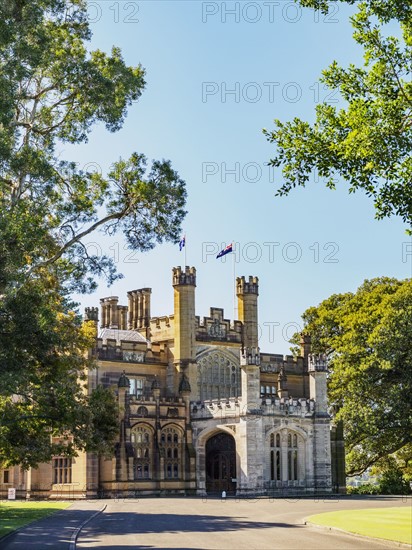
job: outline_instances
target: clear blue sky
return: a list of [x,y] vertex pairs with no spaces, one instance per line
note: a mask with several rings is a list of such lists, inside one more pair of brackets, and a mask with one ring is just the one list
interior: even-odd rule
[[[401,219],[375,221],[373,204],[362,194],[348,195],[344,182],[333,193],[316,181],[282,199],[274,196],[282,181],[280,171],[270,171],[265,164],[275,153],[262,134],[262,128],[273,128],[273,118],[288,120],[296,116],[312,121],[316,102],[328,99],[328,93],[318,82],[320,71],[336,58],[343,65],[360,62],[361,53],[351,38],[352,30],[347,18],[353,9],[338,4],[334,13],[326,18],[282,0],[274,2],[118,1],[89,1],[89,13],[93,35],[91,47],[109,51],[112,45],[119,46],[128,65],[141,64],[147,70],[147,87],[141,99],[131,107],[123,129],[112,135],[101,126],[95,128],[87,145],[61,148],[62,157],[75,160],[82,166],[91,162],[104,172],[119,157],[127,158],[133,151],[143,152],[150,159],[170,158],[173,166],[188,184],[188,214],[184,224],[187,241],[187,263],[198,268],[196,310],[198,315],[207,315],[210,306],[223,307],[227,318],[233,318],[233,262],[229,255],[225,262],[215,259],[216,251],[232,241],[236,242],[235,275],[257,275],[260,280],[260,300],[261,350],[275,353],[289,353],[288,338],[300,324],[301,313],[334,293],[355,290],[365,279],[384,275],[404,278],[412,276],[411,238],[406,237]],[[119,269],[126,277],[108,289],[103,280],[96,295],[76,297],[83,307],[97,305],[101,296],[118,295],[122,304],[127,304],[126,291],[145,286],[152,286],[152,316],[173,313],[171,267],[184,264],[184,256],[176,245],[163,245],[148,253],[133,253],[125,249],[121,236],[109,240],[98,234],[88,237],[88,245],[115,255]]]

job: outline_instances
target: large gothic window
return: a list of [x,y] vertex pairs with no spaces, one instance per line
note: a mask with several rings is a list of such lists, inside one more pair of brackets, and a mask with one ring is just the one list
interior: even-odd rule
[[131,441],[135,451],[134,468],[134,477],[136,480],[149,479],[152,477],[152,462],[153,454],[152,450],[153,444],[152,432],[147,428],[143,426],[137,426],[132,429],[131,434]]
[[302,437],[292,431],[288,431],[282,430],[282,433],[271,433],[270,438],[270,480],[277,482],[295,482],[302,481],[304,477],[304,460],[303,455],[304,449],[304,445]]
[[198,359],[198,376],[199,394],[201,400],[218,399],[226,399],[230,397],[236,397],[240,396],[240,367],[235,358],[230,358],[226,355],[218,352],[210,352]]
[[164,458],[164,469],[165,479],[179,479],[181,476],[181,466],[182,444],[182,439],[178,430],[174,428],[170,427],[162,430],[161,437],[161,447],[163,448]]

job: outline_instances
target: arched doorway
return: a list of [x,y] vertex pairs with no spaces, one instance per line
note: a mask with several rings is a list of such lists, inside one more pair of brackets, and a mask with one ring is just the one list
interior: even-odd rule
[[221,432],[208,439],[206,446],[206,491],[208,494],[213,493],[220,493],[225,490],[228,493],[236,493],[236,448],[234,439],[231,435]]

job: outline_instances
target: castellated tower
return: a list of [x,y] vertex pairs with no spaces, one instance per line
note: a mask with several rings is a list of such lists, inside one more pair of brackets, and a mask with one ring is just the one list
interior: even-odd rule
[[258,312],[257,308],[258,290],[258,278],[250,276],[248,282],[243,276],[236,279],[236,292],[238,300],[238,313],[239,319],[243,324],[243,346],[241,358],[242,380],[242,400],[244,403],[257,408],[260,400],[260,356],[258,344]]
[[244,276],[236,278],[236,292],[238,300],[238,315],[244,326],[243,339],[244,348],[258,348],[258,307],[257,303],[259,286],[258,285],[258,277],[249,276],[249,281],[247,282]]
[[198,399],[198,391],[196,362],[195,331],[195,299],[196,277],[196,269],[193,267],[186,266],[184,270],[179,266],[172,269],[172,282],[174,290],[174,323],[175,327],[174,342],[174,364],[175,368],[174,385],[175,392],[177,392],[181,386],[182,380],[184,380],[186,389],[190,386],[192,399]]

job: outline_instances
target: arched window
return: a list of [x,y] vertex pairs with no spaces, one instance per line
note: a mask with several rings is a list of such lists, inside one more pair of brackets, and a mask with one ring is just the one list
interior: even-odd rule
[[240,372],[240,367],[235,358],[232,359],[219,352],[210,352],[200,357],[198,361],[198,376],[199,394],[201,400],[218,399],[227,399],[230,397],[237,397],[241,395]]
[[148,415],[148,411],[147,407],[143,406],[139,406],[137,410],[137,415],[145,417],[149,416]]
[[134,460],[134,479],[139,480],[150,479],[152,474],[152,462],[153,452],[152,450],[153,440],[151,431],[145,426],[137,426],[132,428],[131,437],[131,441],[134,448],[135,459]]
[[299,465],[303,462],[303,457],[299,455],[299,442],[302,437],[293,432],[289,431],[281,437],[281,433],[270,434],[269,444],[270,443],[270,481],[293,482],[299,481],[300,472]]
[[164,450],[164,463],[165,479],[179,479],[181,466],[181,454],[182,442],[177,429],[170,427],[168,428],[164,428],[161,435],[161,445]]

